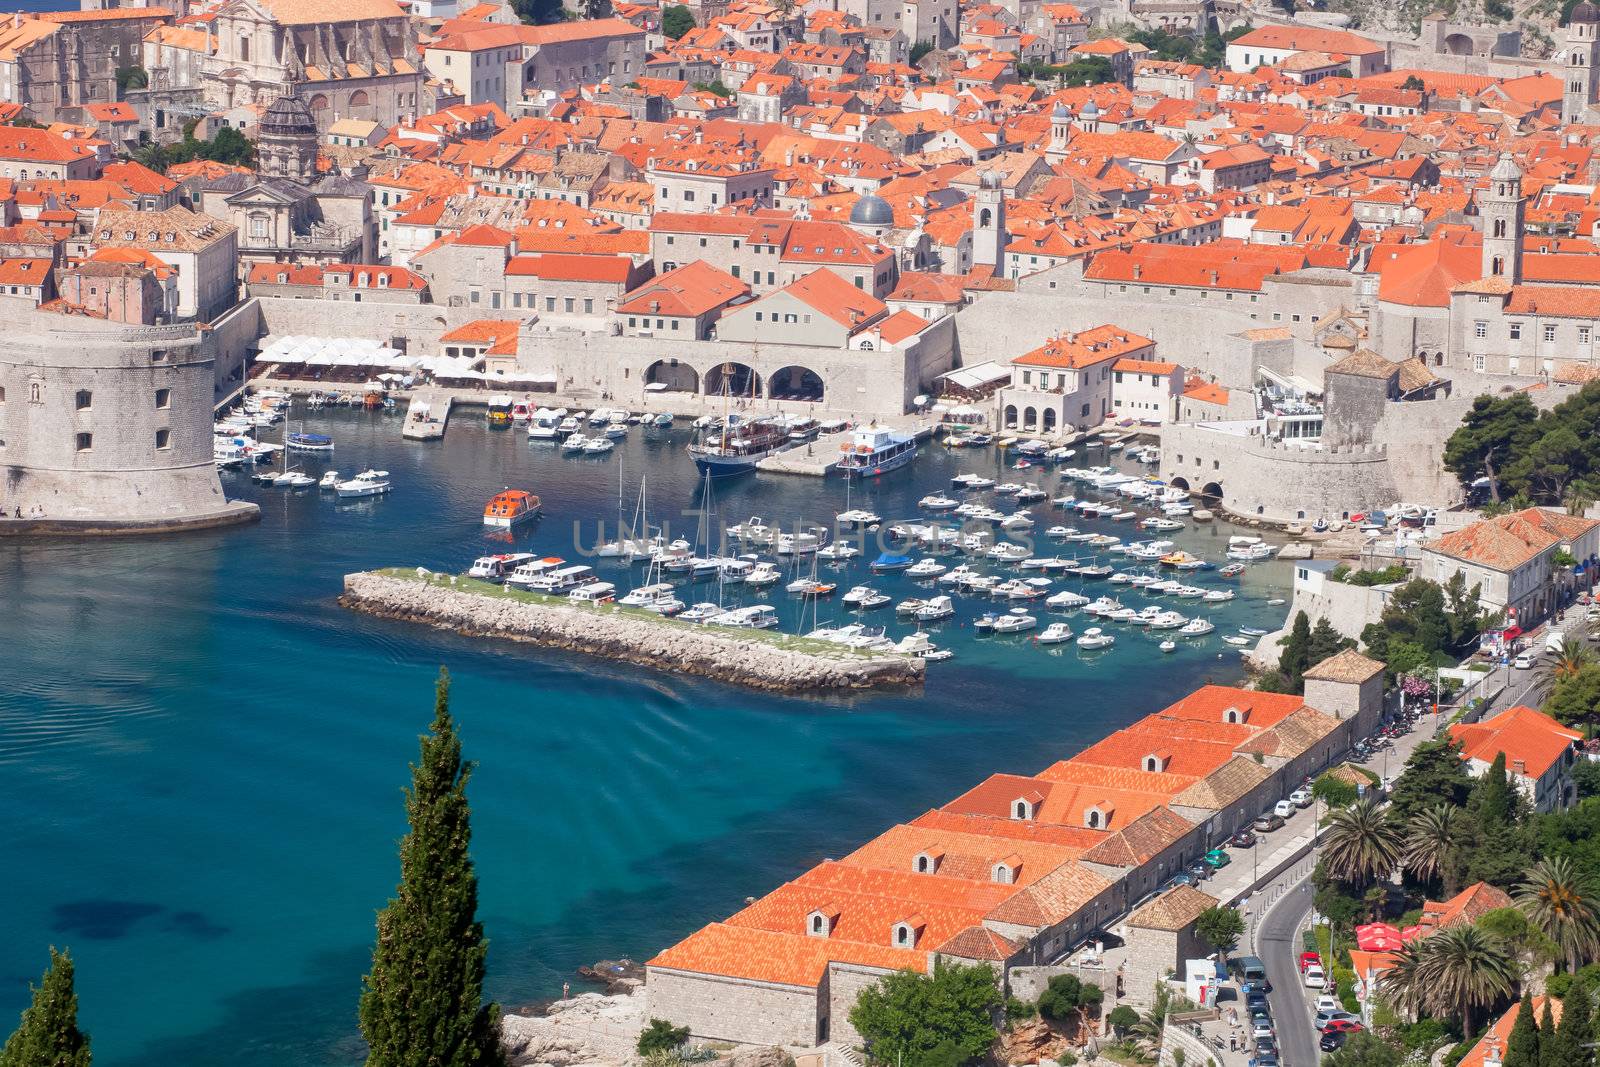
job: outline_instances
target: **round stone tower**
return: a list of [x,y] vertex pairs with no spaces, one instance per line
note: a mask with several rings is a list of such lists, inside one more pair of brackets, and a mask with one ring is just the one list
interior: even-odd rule
[[316,178],[317,134],[316,121],[307,105],[294,95],[278,97],[263,113],[258,127],[257,148],[258,171],[263,178],[280,178],[308,184]]
[[212,405],[215,366],[211,350],[194,325],[130,326],[89,317],[35,311],[7,298],[0,303],[8,328],[0,338],[0,511],[0,535],[51,533],[141,533],[230,524],[257,517],[255,505],[226,500],[213,461]]

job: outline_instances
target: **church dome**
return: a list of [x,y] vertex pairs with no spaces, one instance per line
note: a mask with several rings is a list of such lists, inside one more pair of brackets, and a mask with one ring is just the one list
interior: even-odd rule
[[1100,115],[1100,110],[1095,102],[1092,98],[1086,102],[1081,111],[1082,117],[1086,119],[1096,118]]
[[888,202],[873,194],[868,194],[859,198],[851,211],[849,220],[852,225],[878,227],[892,226],[894,222],[894,215],[892,207]]
[[263,113],[258,128],[260,134],[278,136],[316,136],[316,121],[307,105],[297,96],[279,96]]
[[1052,112],[1052,118],[1057,120],[1068,119],[1072,118],[1072,112],[1065,102],[1058,101]]
[[1523,176],[1511,154],[1507,152],[1502,154],[1489,175],[1490,181],[1519,181]]
[[1600,8],[1588,0],[1580,0],[1570,12],[1568,21],[1569,25],[1578,23],[1591,24],[1600,23]]

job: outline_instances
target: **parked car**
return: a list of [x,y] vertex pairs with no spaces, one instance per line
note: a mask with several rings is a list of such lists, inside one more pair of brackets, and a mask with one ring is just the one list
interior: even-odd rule
[[1257,1038],[1262,1037],[1269,1037],[1273,1036],[1273,1030],[1270,1018],[1260,1017],[1252,1019],[1252,1036]]
[[1167,884],[1168,889],[1179,885],[1190,886],[1195,886],[1199,880],[1193,875],[1186,872],[1179,872],[1172,877]]
[[1295,806],[1290,800],[1281,800],[1275,804],[1273,810],[1274,814],[1283,819],[1287,819],[1293,815],[1295,810]]
[[1320,995],[1316,999],[1314,1010],[1319,1013],[1326,1012],[1330,1014],[1342,1011],[1342,1006],[1336,997],[1329,995]]
[[1198,881],[1203,881],[1211,878],[1214,872],[1212,868],[1203,861],[1196,861],[1187,868],[1187,873]]
[[1241,993],[1248,997],[1250,994],[1258,992],[1265,994],[1271,992],[1271,982],[1264,979],[1258,980],[1247,980],[1241,983]]
[[1229,959],[1230,969],[1237,974],[1246,985],[1247,994],[1250,986],[1255,983],[1263,983],[1263,991],[1270,991],[1270,984],[1267,984],[1267,975],[1264,963],[1256,956],[1236,956]]
[[1280,1067],[1280,1060],[1276,1054],[1264,1053],[1248,1060],[1250,1067]]
[[1345,1011],[1329,1012],[1319,1011],[1314,1020],[1314,1027],[1320,1031],[1324,1030],[1331,1021],[1343,1020],[1360,1021],[1359,1016]]
[[1333,1031],[1322,1035],[1319,1041],[1319,1049],[1324,1052],[1334,1052],[1341,1048],[1349,1038],[1346,1032]]
[[1303,983],[1307,988],[1320,989],[1326,987],[1326,978],[1324,970],[1320,964],[1311,964],[1306,967],[1303,973]]
[[1220,869],[1227,866],[1231,863],[1231,858],[1222,848],[1214,848],[1206,853],[1203,859],[1204,863],[1214,869]]
[[1241,828],[1230,838],[1229,843],[1233,848],[1251,848],[1257,843],[1257,837],[1247,828]]
[[1285,824],[1284,818],[1274,812],[1266,812],[1256,818],[1253,825],[1255,830],[1259,832],[1270,832],[1282,828]]
[[1514,667],[1518,670],[1525,670],[1530,669],[1533,665],[1533,656],[1527,652],[1522,652],[1517,655],[1514,661]]
[[1332,1032],[1351,1033],[1360,1031],[1364,1029],[1364,1024],[1358,1019],[1351,1019],[1337,1018],[1331,1020],[1321,1028],[1324,1033]]
[[1264,1013],[1271,1014],[1266,993],[1254,992],[1246,995],[1245,999],[1248,1010],[1253,1014],[1258,1010]]
[[1314,951],[1305,951],[1300,954],[1298,965],[1300,971],[1303,975],[1308,966],[1313,964],[1320,965],[1323,963],[1319,953]]
[[1255,1046],[1254,1050],[1257,1054],[1266,1053],[1276,1055],[1279,1051],[1276,1045],[1275,1039],[1271,1037],[1263,1037],[1255,1040],[1254,1044]]
[[1300,788],[1291,793],[1289,799],[1294,805],[1297,808],[1303,809],[1311,806],[1314,798],[1311,790],[1307,788]]

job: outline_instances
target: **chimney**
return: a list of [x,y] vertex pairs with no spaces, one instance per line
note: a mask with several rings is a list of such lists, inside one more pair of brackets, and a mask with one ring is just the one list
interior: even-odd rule
[[1217,270],[1213,269],[1209,271],[1210,283],[1213,287],[1217,285],[1219,276]]
[[1142,273],[1142,265],[1136,262],[1133,266],[1133,278],[1136,280],[1140,280]]
[[1515,758],[1512,762],[1512,769],[1514,773],[1526,776],[1526,764],[1524,760]]

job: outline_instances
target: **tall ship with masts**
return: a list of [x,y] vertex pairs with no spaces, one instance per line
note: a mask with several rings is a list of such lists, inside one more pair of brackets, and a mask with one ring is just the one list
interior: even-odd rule
[[699,441],[689,443],[688,450],[702,472],[718,478],[741,474],[754,469],[761,460],[789,445],[789,423],[781,418],[752,418],[730,413],[705,430]]

